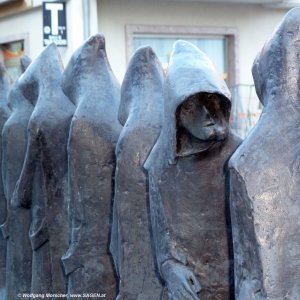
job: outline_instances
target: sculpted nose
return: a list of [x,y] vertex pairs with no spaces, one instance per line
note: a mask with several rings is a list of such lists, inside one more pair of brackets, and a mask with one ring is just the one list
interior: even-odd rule
[[204,105],[204,113],[206,124],[205,126],[213,126],[215,123],[210,113],[206,107]]

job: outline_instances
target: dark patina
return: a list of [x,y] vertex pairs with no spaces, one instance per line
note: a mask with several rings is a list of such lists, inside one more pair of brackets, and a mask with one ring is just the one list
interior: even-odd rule
[[230,254],[230,230],[225,193],[225,175],[224,168],[228,159],[239,144],[239,139],[232,135],[228,125],[230,109],[230,94],[225,83],[215,69],[208,57],[196,47],[186,41],[177,41],[174,46],[166,79],[165,90],[165,114],[162,132],[145,165],[149,173],[150,210],[154,243],[158,267],[166,286],[165,294],[171,299],[232,299],[232,285],[230,274],[232,258]]
[[60,87],[62,72],[62,65],[58,51],[55,45],[51,44],[35,58],[25,72],[19,79],[19,86],[23,95],[35,106],[28,124],[28,138],[26,154],[20,177],[13,198],[13,204],[31,209],[32,220],[29,233],[33,253],[32,262],[32,275],[31,292],[36,294],[43,293],[66,293],[66,281],[60,259],[68,246],[68,227],[66,197],[67,169],[67,144],[70,123],[75,107],[63,93]]
[[[17,79],[10,90],[8,104],[11,111],[11,115],[5,123],[2,132],[2,177],[7,204],[7,216],[6,221],[1,227],[3,234],[7,239],[6,274],[6,299],[15,300],[19,298],[17,294],[30,292],[31,286],[31,273],[32,251],[29,238],[29,229],[31,221],[31,217],[30,210],[22,207],[16,207],[12,205],[13,194],[16,184],[21,172],[25,156],[27,145],[27,127],[29,119],[33,110],[33,106],[31,102],[23,96],[20,90],[18,79]],[[22,56],[20,62],[22,74],[31,62],[30,58],[26,56]]]
[[148,188],[147,179],[143,165],[157,139],[161,129],[163,110],[163,84],[164,76],[162,68],[153,50],[149,47],[143,47],[136,51],[129,64],[121,89],[121,101],[119,111],[119,119],[124,127],[119,138],[116,151],[117,161],[114,204],[113,213],[114,218],[110,249],[113,255],[119,278],[119,298],[131,300],[140,299],[156,300],[160,298],[162,287],[154,263],[154,255],[151,244],[150,221],[148,210]]
[[[2,131],[4,124],[8,119],[11,112],[8,106],[8,98],[9,90],[11,86],[11,79],[5,67],[0,62],[0,129],[2,133]],[[4,236],[0,238],[0,297],[4,297],[5,293],[6,261],[6,256],[7,246],[6,239],[6,235],[4,232]],[[7,215],[7,206],[3,183],[0,179],[0,224],[3,224],[5,222]],[[0,146],[0,148],[0,158],[3,152]],[[0,144],[1,146],[2,141],[2,137],[0,134]]]
[[64,92],[77,107],[71,123],[68,145],[68,177],[70,198],[69,209],[70,231],[70,245],[62,260],[68,280],[68,294],[75,294],[106,293],[106,299],[115,299],[117,285],[116,276],[114,272],[112,260],[108,251],[113,191],[113,178],[115,166],[115,148],[121,129],[117,114],[120,100],[120,87],[110,67],[106,54],[104,37],[99,34],[88,39],[73,55],[63,75],[62,86]]
[[295,8],[289,12],[260,52],[255,60],[252,71],[258,96],[264,107],[261,117],[256,126],[230,160],[230,197],[234,247],[235,281],[236,300],[265,299],[279,300],[284,299],[299,299],[300,291],[300,241],[299,237],[300,227],[299,217],[300,213],[300,201],[299,196],[300,190],[299,161],[300,145],[299,129],[300,113],[300,8]]

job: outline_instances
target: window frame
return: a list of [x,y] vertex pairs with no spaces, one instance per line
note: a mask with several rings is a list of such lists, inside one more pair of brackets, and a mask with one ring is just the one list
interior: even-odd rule
[[194,38],[206,36],[224,36],[227,44],[228,66],[228,85],[232,86],[238,83],[238,62],[237,58],[238,46],[238,32],[237,28],[233,27],[213,27],[191,26],[176,26],[154,25],[133,25],[129,24],[125,26],[126,52],[126,60],[127,66],[134,49],[134,36],[140,36],[169,37],[184,36]]
[[0,44],[4,44],[11,43],[19,41],[23,41],[24,43],[24,51],[27,55],[31,55],[29,53],[29,33],[19,33],[21,34],[17,34],[5,36],[0,36]]
[[[4,36],[0,37],[0,45],[12,43],[18,42],[22,42],[23,43],[24,51],[28,56],[29,54],[29,33],[20,33],[22,34],[17,34]],[[14,80],[16,78],[11,74],[9,75],[11,75]]]

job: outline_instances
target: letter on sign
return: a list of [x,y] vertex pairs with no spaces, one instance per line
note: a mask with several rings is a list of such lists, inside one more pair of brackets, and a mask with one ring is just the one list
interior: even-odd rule
[[46,46],[52,42],[56,43],[59,46],[67,46],[66,29],[66,19],[65,2],[43,2],[43,20],[44,28],[43,26],[44,38],[44,46]]

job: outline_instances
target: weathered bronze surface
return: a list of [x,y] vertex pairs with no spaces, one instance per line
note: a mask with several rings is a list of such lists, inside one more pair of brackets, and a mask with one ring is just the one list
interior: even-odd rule
[[151,245],[150,220],[148,213],[148,184],[143,165],[157,139],[161,129],[163,112],[163,86],[164,76],[162,68],[153,50],[149,47],[144,47],[136,51],[129,64],[121,89],[121,102],[119,110],[119,119],[124,127],[119,138],[116,151],[117,161],[113,215],[113,226],[110,249],[113,255],[119,278],[119,299],[135,300],[140,299],[158,300],[162,291],[162,286],[159,280],[159,276],[155,269],[153,249]]
[[300,189],[299,162],[300,144],[299,130],[300,120],[300,30],[300,8],[295,8],[288,13],[256,58],[252,70],[257,93],[264,107],[261,117],[255,128],[230,160],[230,194],[235,262],[235,292],[237,300],[268,299],[276,300],[289,299],[299,299],[300,291],[300,241],[299,237],[300,227],[299,217],[300,213],[300,201],[299,197]]
[[[7,71],[4,66],[0,63],[0,130],[2,131],[4,124],[8,119],[10,114],[10,110],[8,106],[8,96],[9,90],[11,86],[11,80],[9,75]],[[5,294],[6,260],[7,243],[6,242],[5,235],[3,238],[1,235],[0,240],[0,297],[4,298]],[[4,188],[2,180],[0,180],[0,224],[3,224],[5,222],[7,215],[7,208],[6,199],[4,191]],[[1,146],[2,141],[2,137],[0,134],[0,144]],[[2,156],[2,150],[0,146],[0,156]]]
[[162,132],[145,165],[149,173],[150,210],[154,244],[158,267],[167,289],[165,293],[172,299],[233,299],[232,284],[230,275],[232,259],[230,255],[230,233],[229,214],[225,194],[225,166],[228,159],[239,144],[239,139],[231,134],[228,125],[230,109],[230,94],[225,84],[206,55],[190,43],[183,41],[177,41],[174,47],[166,79],[165,90],[165,114]]
[[61,263],[61,257],[68,246],[68,224],[65,197],[67,177],[67,142],[70,123],[75,107],[63,93],[60,87],[62,72],[62,66],[58,50],[52,43],[35,58],[25,72],[19,79],[19,86],[24,96],[35,106],[28,124],[28,140],[25,158],[21,173],[13,198],[13,204],[31,209],[32,219],[29,235],[33,251],[32,266],[32,279],[31,292],[36,294],[41,293],[66,293],[66,282]]
[[[27,145],[27,125],[33,109],[32,103],[23,96],[20,90],[18,80],[16,80],[11,89],[9,95],[8,105],[11,110],[11,115],[5,123],[2,132],[2,177],[7,204],[7,215],[5,223],[1,226],[2,232],[7,239],[6,274],[6,299],[14,300],[19,299],[18,294],[29,293],[31,289],[31,273],[32,251],[28,234],[31,221],[30,210],[25,208],[12,206],[12,199],[16,184],[21,172],[25,156]],[[20,62],[22,74],[30,63],[30,58],[26,56],[22,56]]]
[[106,54],[104,36],[96,35],[87,40],[73,55],[63,75],[62,87],[65,93],[75,105],[76,109],[71,124],[68,146],[69,164],[69,175],[70,207],[69,212],[71,240],[68,250],[62,258],[65,272],[68,277],[68,294],[99,293],[106,293],[106,299],[115,299],[117,282],[113,267],[113,263],[108,251],[113,191],[113,178],[115,166],[115,148],[121,128],[117,115],[120,99],[120,87],[111,70]]

